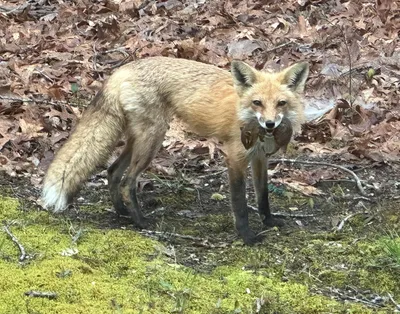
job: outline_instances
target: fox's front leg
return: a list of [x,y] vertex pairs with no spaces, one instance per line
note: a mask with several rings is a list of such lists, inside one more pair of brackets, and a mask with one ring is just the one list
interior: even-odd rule
[[253,180],[259,212],[262,217],[263,215],[263,224],[266,226],[283,226],[284,222],[281,220],[273,217],[271,213],[269,201],[268,188],[267,158],[260,156],[256,156],[252,159],[251,163]]
[[238,233],[243,240],[245,244],[254,244],[257,240],[255,233],[251,230],[249,226],[248,215],[247,203],[246,198],[246,193],[245,174],[237,169],[228,166],[229,181],[230,187],[231,205],[234,216],[235,222],[235,226]]
[[230,191],[231,205],[234,217],[236,230],[246,245],[255,243],[258,239],[253,231],[249,228],[248,212],[246,196],[246,172],[248,163],[245,154],[238,154],[233,145],[227,146],[227,150],[228,156],[226,160],[228,170]]

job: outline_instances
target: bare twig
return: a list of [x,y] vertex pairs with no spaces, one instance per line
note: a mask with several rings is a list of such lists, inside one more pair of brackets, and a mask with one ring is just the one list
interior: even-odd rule
[[274,213],[270,213],[273,215],[271,216],[280,217],[297,218],[304,218],[315,217],[315,215],[311,214],[295,214],[285,213],[278,212]]
[[348,173],[353,177],[358,188],[361,194],[366,197],[370,196],[374,196],[369,194],[364,190],[364,189],[361,181],[356,174],[352,171],[342,166],[334,164],[322,162],[310,161],[304,161],[292,159],[287,159],[283,158],[281,159],[271,159],[270,162],[281,162],[296,163],[310,165],[316,165],[332,167],[336,168]]
[[226,169],[224,169],[216,172],[212,172],[204,175],[196,176],[196,178],[206,178],[220,175],[221,174],[222,174],[228,170]]
[[292,42],[291,40],[287,42],[271,48],[267,50],[264,50],[263,53],[269,53],[279,49],[287,46],[293,44],[293,40]]
[[13,235],[6,224],[4,224],[3,229],[11,239],[13,243],[14,242],[17,245],[19,249],[21,254],[19,258],[19,262],[23,262],[28,257],[26,253],[25,249],[15,236]]
[[258,208],[252,205],[248,204],[247,203],[247,207],[254,211],[258,213]]
[[[312,214],[294,214],[278,212],[276,213],[272,213],[271,212],[272,216],[279,217],[298,218],[305,218],[314,217],[314,215]],[[254,211],[258,212],[258,208],[249,204],[247,206]]]
[[[376,203],[377,201],[378,200],[362,196],[354,196],[349,194],[338,197],[337,196],[333,196],[333,198],[338,199],[350,200],[355,201],[366,201],[372,203]],[[354,182],[353,180],[352,182]]]
[[217,243],[211,243],[208,239],[204,238],[197,237],[168,232],[163,232],[150,230],[142,229],[139,233],[146,236],[156,236],[167,239],[172,237],[190,240],[194,241],[193,245],[198,246],[209,248],[225,248],[227,247],[227,243],[223,242]]
[[46,78],[46,79],[52,83],[54,83],[54,80],[51,78],[45,73],[41,70],[40,69],[36,69],[33,73],[39,74]]
[[47,100],[41,99],[20,98],[16,97],[2,96],[0,94],[0,100],[17,101],[21,102],[36,103],[43,103],[51,105],[64,105],[68,106],[81,107],[81,105],[79,105],[62,101],[59,101],[55,102]]
[[[164,207],[160,207],[158,208],[157,208],[154,210],[144,215],[146,217],[152,216],[153,215],[157,213],[165,211],[165,208]],[[130,216],[129,218],[131,218]]]
[[128,59],[133,59],[133,55],[135,54],[138,49],[137,47],[133,53],[133,54],[123,47],[120,47],[104,51],[96,51],[96,48],[94,44],[93,49],[94,53],[93,60],[93,67],[96,72],[97,70],[97,56],[99,55],[103,55],[115,52],[119,52],[120,53],[125,57],[117,63],[111,67],[113,69],[118,67],[125,63]]
[[339,26],[341,32],[343,36],[344,41],[348,55],[349,65],[349,90],[350,102],[352,105],[354,101],[352,95],[352,61],[350,49],[348,43],[346,34],[344,30],[343,31],[343,26]]
[[93,65],[94,72],[95,71],[97,71],[97,54],[98,54],[96,50],[96,46],[94,42],[93,47],[93,51],[94,53],[92,61]]
[[362,303],[368,306],[373,307],[382,307],[382,305],[380,304],[375,303],[364,298],[360,298],[349,295],[344,294],[344,293],[339,291],[338,289],[330,288],[330,291],[343,300],[352,300],[356,302]]
[[203,242],[208,241],[207,239],[203,238],[186,235],[179,234],[175,233],[168,232],[164,232],[149,230],[143,229],[139,232],[142,234],[147,235],[154,235],[159,236],[165,238],[175,237],[176,238],[186,239],[199,242]]
[[273,228],[269,229],[267,229],[260,232],[256,234],[256,237],[258,237],[267,233],[276,230]]
[[26,296],[40,298],[55,299],[58,297],[57,293],[53,292],[44,292],[31,290],[24,293]]
[[[350,76],[354,73],[364,71],[370,69],[372,66],[368,64],[366,65],[361,65],[354,67],[353,65],[352,69],[350,66],[349,69],[339,75],[340,78],[342,78],[346,76]],[[375,68],[374,69],[375,71]]]
[[399,304],[394,300],[393,296],[389,293],[388,292],[388,296],[391,301],[395,306],[397,311],[400,311],[400,304]]
[[124,57],[128,57],[132,55],[128,52],[126,50],[124,47],[119,47],[117,48],[111,49],[100,53],[105,54],[107,54],[115,52],[118,52],[124,55]]
[[203,204],[201,198],[200,192],[198,188],[196,188],[197,193],[199,202],[200,204],[200,208],[203,209]]
[[359,212],[357,213],[353,213],[347,216],[341,221],[337,227],[337,229],[335,230],[339,231],[343,228],[345,223],[351,218],[355,216],[361,214],[365,214],[360,212]]

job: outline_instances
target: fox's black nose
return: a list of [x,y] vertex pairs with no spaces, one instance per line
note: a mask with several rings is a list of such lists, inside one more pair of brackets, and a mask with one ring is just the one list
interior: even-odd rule
[[269,129],[273,129],[275,126],[275,122],[270,120],[267,120],[265,123],[266,128]]

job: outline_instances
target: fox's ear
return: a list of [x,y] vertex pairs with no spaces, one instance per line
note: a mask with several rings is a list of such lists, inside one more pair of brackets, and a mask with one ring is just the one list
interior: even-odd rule
[[240,61],[232,61],[231,66],[231,72],[233,76],[235,85],[241,89],[245,89],[252,86],[256,81],[256,75],[255,70],[245,63]]
[[299,93],[303,92],[305,87],[305,83],[308,77],[309,71],[309,67],[308,63],[304,62],[302,63],[298,63],[288,68],[284,71],[284,75],[283,82],[284,84],[288,85],[289,88],[295,92]]

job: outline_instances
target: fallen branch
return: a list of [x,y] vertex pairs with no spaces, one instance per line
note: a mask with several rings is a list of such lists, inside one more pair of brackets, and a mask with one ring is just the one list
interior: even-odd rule
[[351,76],[354,73],[358,72],[362,72],[371,69],[369,68],[373,68],[376,72],[377,71],[376,67],[371,66],[370,64],[365,64],[367,65],[362,65],[355,67],[350,68],[350,66],[348,70],[347,70],[343,72],[339,75],[339,78],[342,78],[349,75]]
[[299,160],[289,159],[281,158],[283,159],[271,159],[270,162],[283,162],[296,163],[310,165],[316,165],[332,167],[336,168],[348,173],[353,177],[358,188],[361,194],[366,197],[371,196],[373,196],[373,194],[371,195],[366,192],[363,187],[361,181],[356,174],[352,171],[344,167],[339,165],[322,162],[310,161],[303,161]]
[[366,213],[364,212],[357,212],[359,213],[354,213],[347,216],[340,222],[336,230],[339,231],[343,228],[345,223],[351,218],[357,215],[364,214]]
[[298,218],[306,218],[313,217],[316,215],[310,214],[293,214],[277,212],[276,213],[272,213],[271,212],[272,216],[279,217]]
[[139,233],[147,235],[154,235],[166,238],[174,237],[177,238],[186,239],[199,242],[207,242],[208,240],[203,238],[186,235],[179,234],[175,233],[167,232],[163,232],[150,230],[142,229]]
[[225,169],[218,171],[209,173],[204,175],[196,176],[196,178],[206,178],[220,175],[227,171],[227,169]]
[[107,54],[115,52],[118,52],[124,55],[124,57],[128,57],[133,56],[126,50],[127,49],[123,47],[120,47],[116,48],[108,50],[101,52],[98,53],[101,54]]
[[389,293],[388,292],[388,296],[391,301],[395,306],[397,311],[400,311],[400,304],[399,304],[394,300],[393,296]]
[[93,49],[94,53],[93,58],[93,67],[96,72],[97,70],[97,56],[100,55],[104,55],[112,53],[117,52],[121,53],[124,57],[122,60],[118,61],[115,65],[111,67],[111,69],[118,68],[128,60],[130,59],[132,60],[134,59],[134,55],[138,49],[137,47],[133,53],[133,54],[129,52],[126,48],[122,47],[120,47],[104,51],[96,51],[96,48],[94,44]]
[[[153,215],[157,213],[165,211],[165,208],[164,207],[160,207],[158,208],[157,208],[154,210],[144,215],[146,217],[152,216]],[[131,218],[130,216],[129,218]]]
[[19,258],[19,261],[22,262],[26,259],[28,258],[28,257],[24,248],[22,245],[14,235],[12,234],[7,225],[4,224],[3,229],[11,239],[13,243],[14,242],[17,245],[19,249],[21,254]]
[[263,235],[269,232],[275,231],[275,229],[273,228],[269,228],[271,229],[267,229],[260,232],[256,234],[256,237],[258,237]]
[[63,105],[77,107],[82,107],[82,105],[78,105],[76,104],[70,103],[63,101],[57,101],[57,102],[41,99],[20,98],[17,97],[1,96],[0,94],[0,100],[17,101],[21,102],[36,103],[43,103],[51,105]]
[[[355,297],[356,296],[347,295],[344,293],[339,291],[339,289],[332,288],[328,289],[333,293],[337,295],[335,296],[339,298],[342,300],[350,300],[364,304],[367,306],[375,308],[379,307],[383,307],[383,305],[375,302],[374,301],[376,298],[372,300],[369,300],[365,298]],[[384,298],[378,296],[378,299],[381,300]]]
[[292,41],[288,41],[288,42],[278,45],[269,49],[263,51],[263,53],[267,53],[274,52],[274,51],[287,46],[295,43]]
[[43,71],[37,69],[32,72],[35,74],[39,74],[43,76],[45,78],[50,82],[53,84],[54,84],[54,80],[51,78]]
[[368,198],[369,197],[362,196],[352,197],[348,195],[345,195],[341,198],[344,199],[350,199],[354,201],[361,201],[359,200],[367,201],[372,203],[376,203],[376,200]]
[[227,247],[227,243],[222,242],[222,243],[215,244],[208,241],[208,239],[197,237],[186,235],[178,234],[176,233],[164,232],[142,229],[139,233],[146,236],[158,236],[167,239],[171,237],[172,237],[191,240],[195,242],[193,245],[202,247],[211,248],[225,248]]
[[[312,214],[292,214],[286,213],[279,212],[275,213],[271,213],[272,215],[273,216],[278,217],[299,218],[303,218],[314,217],[314,215]],[[258,212],[258,208],[249,204],[247,206],[254,211]]]
[[52,300],[52,299],[56,299],[58,296],[56,293],[52,292],[44,292],[31,290],[24,293],[26,296],[40,298],[46,298]]

